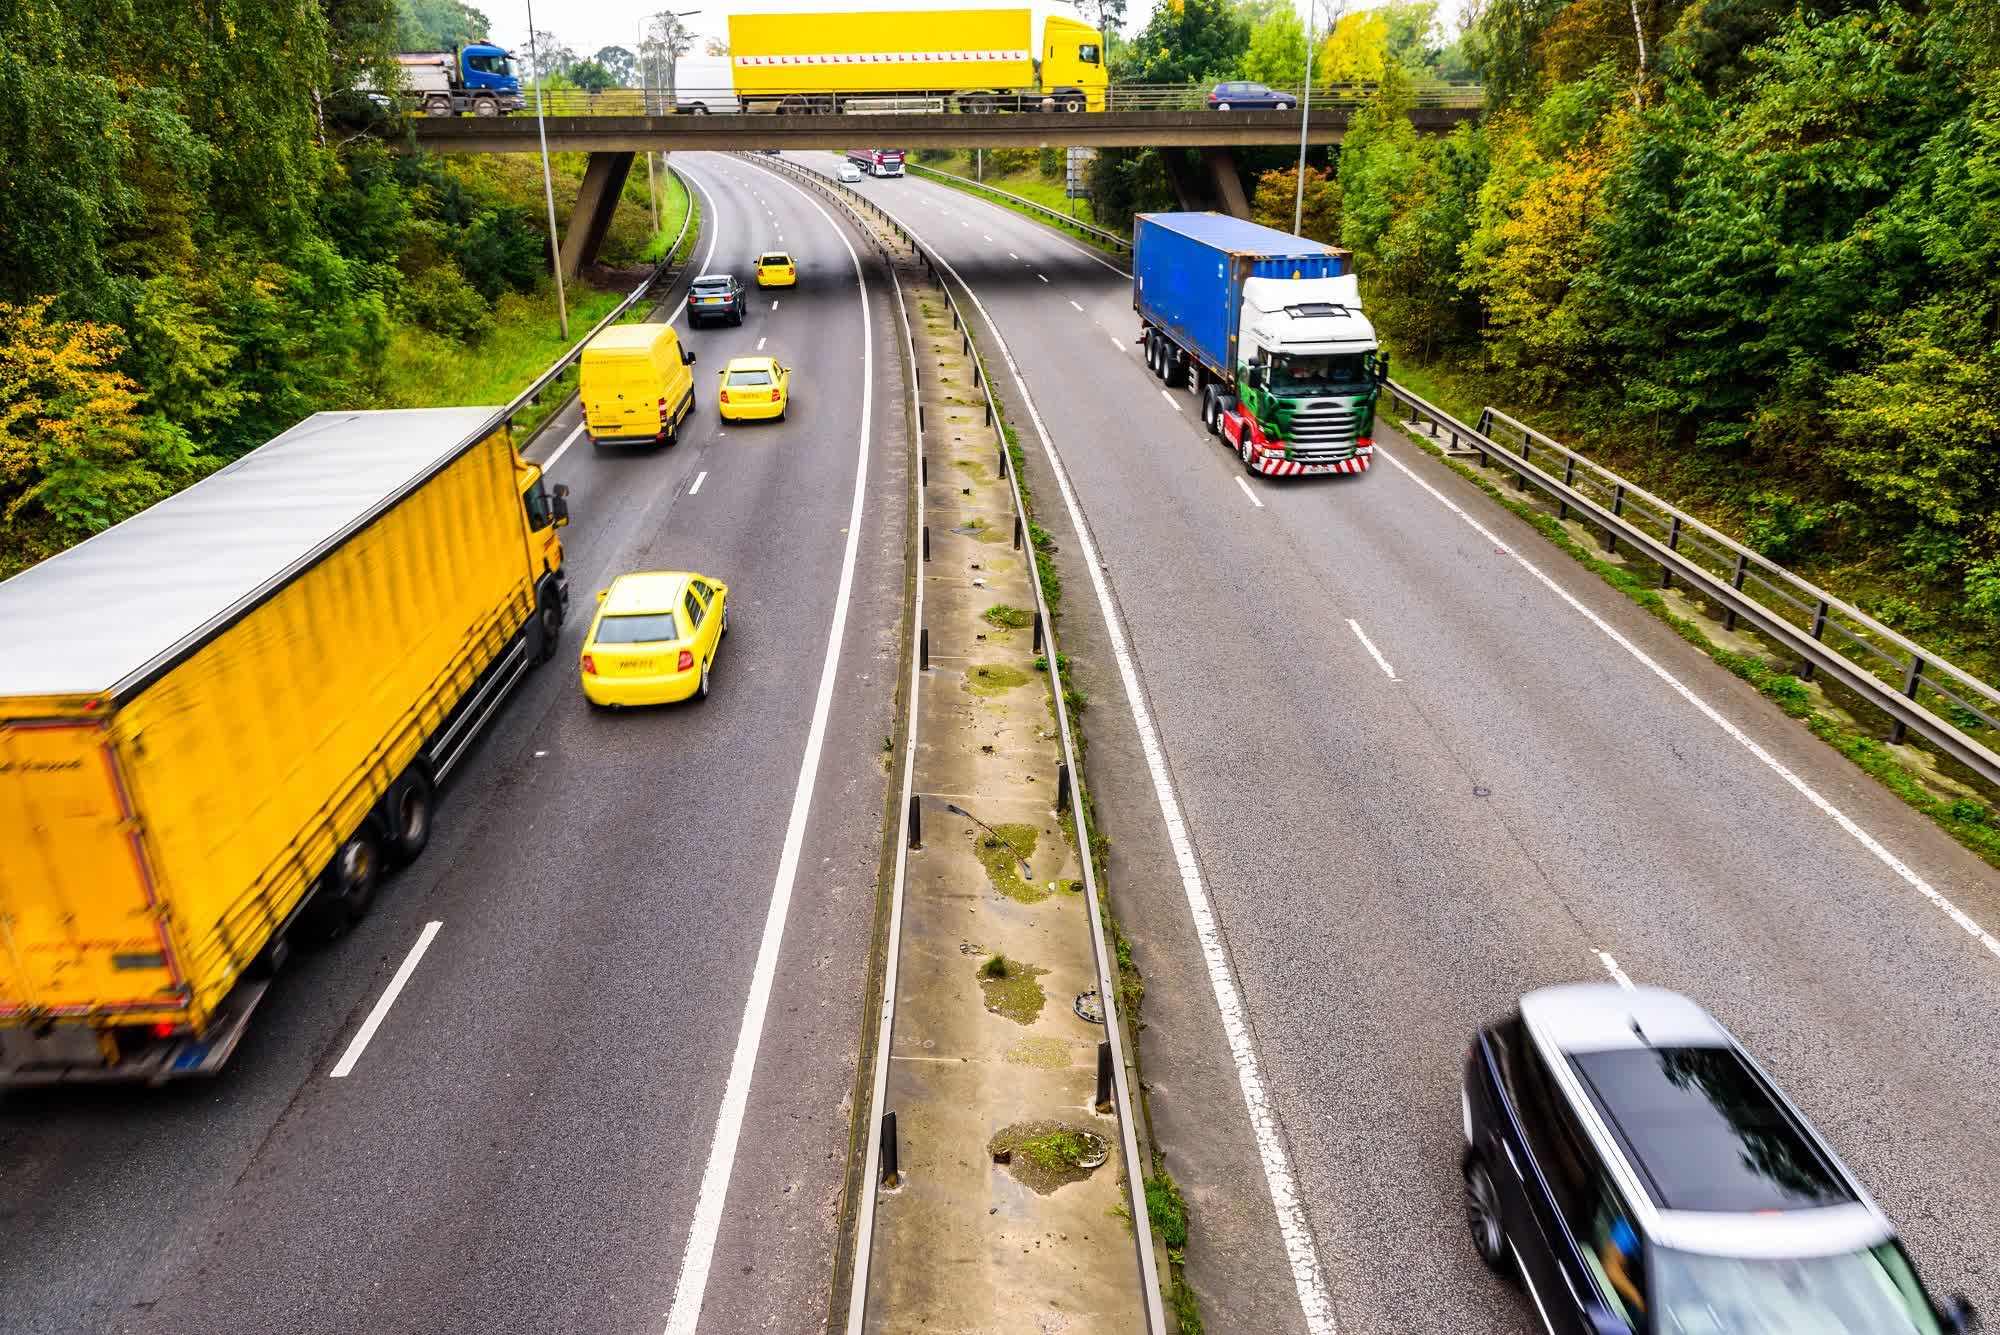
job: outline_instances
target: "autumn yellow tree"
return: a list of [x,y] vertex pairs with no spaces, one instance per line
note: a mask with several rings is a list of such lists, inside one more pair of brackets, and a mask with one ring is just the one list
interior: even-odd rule
[[[1303,202],[1302,234],[1307,238],[1332,244],[1338,241],[1340,224],[1338,187],[1330,172],[1309,165],[1306,169]],[[1292,229],[1297,192],[1298,173],[1296,167],[1263,172],[1257,179],[1252,205],[1253,221],[1289,233]]]
[[1315,83],[1344,83],[1377,82],[1383,78],[1388,59],[1389,28],[1385,18],[1373,11],[1361,11],[1343,16],[1324,40],[1316,59],[1314,74]]

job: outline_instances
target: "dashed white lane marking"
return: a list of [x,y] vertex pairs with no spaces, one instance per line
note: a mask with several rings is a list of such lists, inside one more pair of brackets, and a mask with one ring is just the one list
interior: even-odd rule
[[1037,276],[1040,280],[1047,284],[1050,280],[1044,274],[1038,273]]
[[771,304],[771,309],[774,311],[778,309],[779,305],[779,300],[774,298]]
[[692,496],[698,494],[708,473],[704,470],[697,475],[689,489],[688,495]]
[[330,1073],[330,1078],[344,1078],[351,1072],[426,952],[442,925],[440,921],[430,921],[423,928],[418,938],[342,1056]]
[[1356,620],[1348,617],[1347,622],[1355,635],[1368,652],[1392,681],[1400,680],[1396,675],[1394,669],[1371,640]]
[[849,524],[818,688],[782,850],[730,1068],[665,1330],[666,1335],[695,1335],[736,1156],[782,944],[826,734],[856,570],[869,472],[874,366],[869,287],[859,256],[845,232],[804,189],[782,182],[815,210],[848,250],[857,281],[862,315],[862,398]]
[[[1178,413],[1182,411],[1181,407],[1172,393],[1165,389],[1159,391],[1170,407]],[[1238,482],[1243,481],[1239,477]]]
[[1111,597],[1101,557],[1083,515],[1072,484],[1010,348],[976,292],[946,260],[943,266],[970,296],[994,336],[1041,443],[1077,538],[1081,565],[1089,573],[1176,862],[1246,1106],[1309,1335],[1336,1335],[1337,1327],[1321,1275],[1317,1250],[1251,1036],[1244,1006],[1168,769],[1152,715],[1144,700],[1127,634]]
[[1234,480],[1255,508],[1265,508],[1264,503],[1259,499],[1243,477],[1238,476]]
[[552,453],[542,466],[545,472],[552,471],[554,466],[557,462],[585,429],[585,423],[580,421],[559,447]]
[[1991,954],[2000,959],[2000,941],[1928,883],[1896,855],[1615,628],[1584,605],[1536,565],[1511,549],[1470,515],[1393,456],[1378,450],[1378,457],[1382,457],[1505,554],[1732,738],[1843,830],[1888,869],[1947,916]]
[[995,239],[989,234],[982,234],[984,240],[990,243]]
[[1114,336],[1109,339],[1120,353],[1125,353],[1127,349],[1125,344]]
[[1078,303],[1074,299],[1070,299],[1069,304],[1080,313],[1085,309]]
[[1615,959],[1605,951],[1599,950],[1595,953],[1614,980],[1623,988],[1630,989],[1634,987],[1632,981],[1620,967]]
[[765,346],[768,336],[761,336],[758,341],[755,348],[756,351],[762,351]]
[[1012,251],[1008,252],[1009,257],[1018,261],[1021,257]]

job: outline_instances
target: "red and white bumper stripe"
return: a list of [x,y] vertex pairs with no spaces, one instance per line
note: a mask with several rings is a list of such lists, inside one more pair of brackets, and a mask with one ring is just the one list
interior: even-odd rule
[[1328,464],[1306,464],[1258,452],[1253,453],[1252,466],[1254,470],[1268,476],[1295,476],[1333,474],[1356,474],[1369,472],[1372,460],[1372,448],[1363,448],[1351,459]]

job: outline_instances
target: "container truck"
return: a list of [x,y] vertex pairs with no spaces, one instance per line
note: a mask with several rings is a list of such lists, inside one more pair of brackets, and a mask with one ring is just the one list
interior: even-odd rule
[[850,149],[845,151],[845,160],[859,167],[864,173],[875,177],[886,178],[902,177],[904,172],[905,153],[900,149]]
[[1362,308],[1349,252],[1225,215],[1210,213],[1138,214],[1134,234],[1134,305],[1141,319],[1140,339],[1150,371],[1171,387],[1193,383],[1204,424],[1239,453],[1247,470],[1269,476],[1367,472],[1372,460],[1374,411],[1380,388],[1388,380],[1388,361]]
[[967,111],[1060,109],[1066,111],[1103,110],[1107,82],[1101,33],[1086,24],[1051,14],[1043,23],[1038,82],[1034,10],[1012,9],[731,14],[728,26],[734,87],[745,111],[832,112],[889,98],[941,100]]
[[380,94],[405,96],[428,116],[447,116],[469,111],[483,118],[525,110],[525,100],[508,51],[495,45],[477,43],[444,51],[400,53],[394,57],[402,75],[402,87],[377,89]]
[[0,1085],[120,1078],[157,1081],[215,1071],[237,1046],[251,1012],[295,943],[335,938],[368,908],[383,872],[422,852],[439,788],[530,667],[554,653],[568,599],[559,529],[567,523],[566,493],[518,455],[493,408],[318,413],[201,482],[0,585],[0,931]]

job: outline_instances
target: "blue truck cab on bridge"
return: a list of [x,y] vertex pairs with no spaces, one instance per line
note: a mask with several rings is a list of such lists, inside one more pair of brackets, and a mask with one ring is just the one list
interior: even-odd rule
[[425,115],[446,116],[470,111],[477,116],[488,117],[525,110],[525,100],[508,51],[488,43],[474,43],[447,51],[400,53],[395,57],[402,72],[405,90]]

